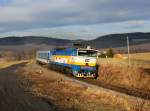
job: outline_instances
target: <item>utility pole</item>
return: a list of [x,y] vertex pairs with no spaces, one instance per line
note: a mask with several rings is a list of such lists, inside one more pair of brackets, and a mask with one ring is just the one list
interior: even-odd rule
[[129,37],[127,35],[127,43],[128,55],[128,64],[130,67],[130,46],[129,41]]

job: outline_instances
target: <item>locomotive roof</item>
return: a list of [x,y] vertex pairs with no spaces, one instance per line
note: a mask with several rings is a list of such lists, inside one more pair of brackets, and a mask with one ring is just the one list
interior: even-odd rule
[[85,50],[92,50],[97,51],[99,50],[93,49],[81,48],[70,47],[66,48],[67,47],[63,47],[61,48],[55,48],[55,50],[63,50],[68,49],[72,49]]
[[94,50],[92,51],[97,51],[99,50],[92,49],[80,48],[77,49],[80,50],[92,50],[90,51]]

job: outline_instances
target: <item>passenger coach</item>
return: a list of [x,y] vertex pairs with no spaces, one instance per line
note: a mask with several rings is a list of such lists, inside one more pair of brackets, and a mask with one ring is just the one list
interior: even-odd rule
[[51,55],[51,52],[49,51],[37,51],[36,56],[36,62],[42,64],[49,64],[49,60]]

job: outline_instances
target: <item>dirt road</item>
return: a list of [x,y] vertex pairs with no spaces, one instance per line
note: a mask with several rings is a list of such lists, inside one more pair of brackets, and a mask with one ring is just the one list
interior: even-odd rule
[[[0,111],[120,111],[124,110],[119,107],[113,106],[97,101],[97,100],[94,95],[88,98],[89,95],[84,92],[88,88],[86,87],[82,87],[75,85],[68,85],[67,81],[62,80],[62,77],[57,74],[54,77],[55,73],[56,72],[46,72],[46,69],[42,74],[35,71],[34,69],[38,69],[39,71],[39,66],[30,65],[26,65],[26,63],[21,63],[23,64],[14,65],[6,68],[0,69]],[[51,76],[49,75],[52,74]]]
[[[25,87],[22,85],[20,81],[17,77],[16,73],[14,72],[18,66],[19,65],[17,65],[3,69],[0,70],[0,110],[3,111],[52,111],[55,107],[52,103],[48,103],[41,98],[39,97],[37,97],[30,93],[25,91]],[[25,64],[21,64],[19,67],[23,66]]]

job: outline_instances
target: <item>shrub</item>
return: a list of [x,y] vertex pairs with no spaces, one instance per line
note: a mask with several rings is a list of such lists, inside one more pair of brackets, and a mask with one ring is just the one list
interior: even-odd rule
[[112,50],[111,48],[107,50],[106,56],[111,58],[115,57],[114,56],[113,48]]

